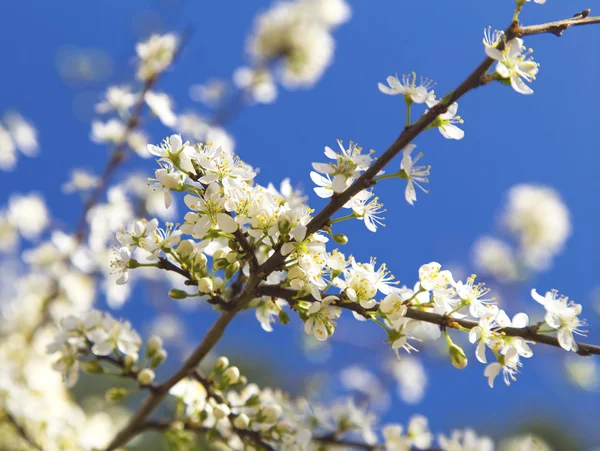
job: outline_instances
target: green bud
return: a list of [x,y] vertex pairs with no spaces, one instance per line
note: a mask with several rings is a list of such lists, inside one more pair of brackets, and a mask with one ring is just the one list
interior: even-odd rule
[[246,429],[249,425],[250,421],[248,416],[246,414],[242,413],[243,414],[238,415],[233,421],[234,426],[239,429]]
[[223,382],[229,384],[235,384],[239,381],[240,377],[240,369],[234,366],[230,366],[232,367],[227,368],[223,374]]
[[167,351],[163,349],[162,349],[156,353],[152,358],[150,362],[150,364],[151,368],[155,368],[160,365],[166,360],[167,356]]
[[281,324],[285,325],[289,323],[290,319],[288,313],[282,310],[279,313],[279,320]]
[[261,404],[261,400],[259,396],[260,395],[254,394],[246,401],[245,405],[249,407],[258,406]]
[[219,373],[225,370],[229,365],[229,360],[226,356],[222,356],[217,359],[217,360],[214,367],[215,371],[219,372]]
[[127,372],[131,370],[137,362],[139,357],[137,354],[129,354],[125,356],[124,361],[124,372]]
[[287,236],[289,233],[291,229],[291,225],[290,221],[286,218],[284,218],[279,220],[278,226],[279,232],[280,232],[282,236]]
[[168,291],[168,296],[173,299],[178,300],[184,299],[188,297],[188,293],[182,290],[178,289],[172,289]]
[[229,263],[232,264],[238,261],[238,254],[234,252],[231,252],[227,254],[226,258]]
[[233,263],[227,266],[226,269],[225,274],[227,279],[231,279],[236,272],[240,269],[240,263],[236,261],[236,262]]
[[126,397],[129,393],[129,390],[125,388],[111,388],[106,392],[105,397],[108,402],[117,402],[121,400]]
[[147,342],[146,348],[147,356],[151,357],[161,350],[162,350],[163,346],[163,341],[161,337],[154,335]]
[[83,371],[88,374],[94,375],[95,374],[102,374],[104,371],[103,367],[96,361],[80,361],[80,366],[82,370]]
[[451,362],[455,367],[459,369],[463,369],[467,366],[468,360],[462,348],[455,344],[451,339],[448,333],[446,331],[445,334],[449,347],[449,353]]
[[203,253],[199,253],[195,256],[194,261],[195,266],[196,266],[201,269],[206,267],[207,263],[207,258]]
[[333,239],[337,244],[341,244],[342,245],[347,244],[348,240],[348,238],[346,235],[342,234],[333,234],[331,235]]
[[153,382],[155,378],[155,374],[153,370],[146,368],[139,372],[137,376],[137,380],[140,384],[141,385],[149,385]]
[[222,258],[218,259],[214,259],[213,262],[213,266],[216,270],[220,270],[223,269],[229,265],[229,263],[226,258]]
[[213,253],[213,260],[217,260],[224,259],[227,255],[228,253],[229,252],[223,249],[219,249]]

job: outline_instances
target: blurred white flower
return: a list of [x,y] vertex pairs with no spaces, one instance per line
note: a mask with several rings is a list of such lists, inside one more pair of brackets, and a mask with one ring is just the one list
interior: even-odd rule
[[113,118],[105,122],[96,120],[92,122],[92,126],[90,138],[93,142],[100,144],[105,143],[120,144],[125,140],[126,134],[126,127],[124,123],[118,119]]
[[264,103],[268,104],[274,102],[277,96],[277,88],[270,72],[266,70],[257,70],[247,67],[238,67],[233,74],[233,81],[237,87],[245,91],[252,101],[259,103]]
[[340,24],[349,18],[349,8],[345,2],[336,1],[319,2],[306,0],[302,1],[277,3],[270,9],[257,18],[254,31],[248,42],[248,50],[258,66],[263,66],[277,61],[283,84],[289,87],[309,87],[319,79],[331,61],[335,44],[330,32],[331,27]]
[[10,197],[8,208],[8,220],[14,227],[18,229],[21,235],[29,240],[37,238],[50,224],[50,219],[48,210],[43,200],[39,195],[35,194],[21,195],[17,194]]
[[515,281],[519,278],[518,265],[512,248],[507,244],[501,240],[488,236],[483,236],[476,241],[472,249],[474,264],[481,273],[493,275],[497,280],[505,282],[511,282]]
[[193,101],[200,102],[208,106],[214,106],[219,104],[225,97],[229,91],[229,87],[226,81],[218,79],[211,79],[202,84],[196,84],[189,87],[189,96]]
[[33,157],[37,155],[39,146],[37,139],[37,130],[33,127],[31,123],[26,120],[16,111],[9,111],[4,114],[3,121],[17,148],[24,154],[29,157]]
[[593,359],[583,359],[578,356],[568,356],[565,360],[565,369],[568,377],[571,382],[581,388],[590,391],[597,390],[600,385],[600,377],[597,362]]
[[76,168],[72,170],[70,180],[62,185],[62,191],[65,193],[69,193],[87,191],[97,187],[99,185],[100,181],[99,177],[96,176],[85,170]]
[[403,356],[401,360],[393,359],[390,363],[390,370],[398,385],[397,392],[400,399],[407,404],[419,404],[425,395],[425,390],[428,384],[428,379],[424,367],[419,359],[408,356]]
[[148,80],[166,69],[171,64],[178,46],[178,37],[174,34],[170,33],[162,35],[153,35],[146,41],[137,44],[136,48],[137,54],[140,60],[137,75],[140,80]]
[[114,110],[123,116],[128,113],[129,109],[136,103],[137,95],[131,92],[130,88],[127,86],[109,86],[104,96],[104,100],[95,106],[95,111],[99,113],[107,113]]
[[556,191],[546,186],[522,184],[511,188],[508,194],[508,202],[503,213],[503,220],[508,230],[516,236],[519,242],[519,252],[527,266],[535,270],[544,270],[550,267],[554,256],[561,252],[567,239],[571,232],[571,226],[569,210]]
[[158,93],[150,91],[145,94],[144,99],[150,109],[159,119],[163,124],[169,127],[174,127],[177,121],[177,117],[173,111],[173,102],[170,96],[164,93]]

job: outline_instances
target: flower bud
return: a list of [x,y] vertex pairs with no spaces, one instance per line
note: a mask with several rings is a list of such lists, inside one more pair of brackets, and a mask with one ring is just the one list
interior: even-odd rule
[[347,244],[348,240],[348,238],[346,235],[338,233],[331,235],[334,241],[338,244],[344,245]]
[[453,343],[449,346],[449,352],[452,364],[459,369],[463,369],[467,366],[468,360],[462,348]]
[[213,259],[214,261],[222,259],[225,259],[229,251],[227,251],[224,249],[217,249],[213,254]]
[[184,299],[189,296],[187,295],[189,294],[184,291],[179,289],[172,289],[168,291],[168,296],[173,299],[178,300]]
[[167,351],[164,349],[159,350],[161,351],[156,352],[156,353],[152,358],[150,362],[150,364],[151,368],[155,368],[160,365],[166,360],[167,356]]
[[264,419],[264,422],[269,423],[275,423],[282,413],[281,407],[277,405],[269,405],[264,407],[261,411],[261,413]]
[[156,335],[153,335],[147,342],[147,355],[151,357],[163,348],[163,342],[162,338]]
[[295,266],[288,270],[287,275],[288,279],[303,279],[306,277],[306,273],[303,269],[298,266]]
[[194,250],[194,246],[193,241],[189,240],[184,240],[179,243],[179,244],[176,251],[179,256],[184,259],[186,259],[191,255]]
[[280,323],[284,325],[288,324],[290,320],[289,314],[286,312],[282,310],[280,310],[279,315],[278,315]]
[[239,429],[247,429],[249,425],[250,420],[246,414],[242,413],[235,418],[233,422],[234,426]]
[[137,362],[139,358],[140,357],[136,354],[132,353],[133,354],[129,354],[124,357],[124,364],[123,371],[126,372],[131,371]]
[[106,392],[105,397],[108,402],[116,402],[121,400],[126,396],[128,395],[129,391],[128,389],[122,388],[111,388]]
[[238,368],[234,366],[232,366],[227,369],[223,374],[223,378],[226,383],[230,384],[234,384],[238,382],[240,378],[240,372]]
[[154,381],[155,375],[154,371],[150,369],[146,368],[145,368],[138,373],[137,377],[137,381],[142,385],[148,385],[152,383]]
[[237,262],[238,258],[238,254],[234,252],[229,252],[226,257],[227,261],[231,264]]
[[102,374],[104,371],[103,367],[96,361],[80,361],[80,366],[82,370],[83,371],[88,374]]
[[295,290],[299,291],[303,289],[305,285],[304,281],[300,279],[294,279],[290,281],[290,287]]
[[229,361],[227,357],[223,356],[222,356],[217,359],[215,366],[215,371],[221,372],[225,370],[229,365]]
[[245,404],[248,407],[253,407],[258,406],[262,403],[258,394],[254,394],[248,398]]
[[198,282],[198,290],[202,293],[211,293],[213,290],[213,281],[211,278],[207,277],[202,277]]
[[233,263],[227,266],[226,269],[225,274],[227,279],[231,279],[236,272],[240,269],[240,263],[236,261],[236,262]]
[[229,265],[229,263],[226,258],[223,258],[219,259],[214,259],[213,262],[213,266],[216,270],[220,270],[223,269]]
[[218,419],[224,418],[228,416],[231,412],[228,406],[224,404],[217,404],[213,409],[213,415]]
[[201,269],[206,267],[207,263],[207,256],[202,253],[197,253],[194,259],[194,264],[200,268]]

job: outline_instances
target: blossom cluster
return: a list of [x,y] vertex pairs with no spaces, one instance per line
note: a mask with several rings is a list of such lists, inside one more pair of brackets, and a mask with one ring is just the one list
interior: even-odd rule
[[151,337],[146,344],[146,357],[143,361],[148,363],[148,368],[138,368],[138,362],[142,339],[127,321],[118,321],[108,314],[93,309],[83,317],[67,316],[60,321],[60,331],[46,349],[49,354],[57,356],[53,368],[62,374],[67,386],[72,386],[77,382],[80,369],[90,374],[101,374],[105,371],[101,361],[107,361],[121,369],[121,374],[135,376],[138,382],[143,385],[149,385],[154,379],[154,369],[166,360],[167,354],[163,347],[161,337]]
[[[427,418],[422,415],[412,415],[406,427],[397,423],[380,425],[376,414],[350,398],[335,399],[326,405],[303,398],[293,398],[279,390],[260,388],[255,383],[249,383],[237,366],[230,366],[227,357],[219,357],[207,378],[198,373],[179,382],[168,391],[177,401],[179,408],[166,437],[181,443],[193,443],[193,432],[201,431],[211,436],[212,440],[226,445],[230,449],[246,449],[264,444],[283,450],[305,450],[330,444],[333,436],[342,443],[346,440],[374,448],[378,446],[390,451],[408,451],[412,449],[430,449],[436,440],[441,450],[451,451],[461,449],[493,450],[494,444],[490,438],[478,435],[471,429],[453,431],[449,437],[443,434],[437,436],[430,431]],[[535,438],[527,436],[510,439],[523,446]]]
[[[257,74],[257,85],[261,84],[260,77],[263,70],[275,66],[275,72],[280,78],[283,84],[290,87],[309,87],[319,79],[333,58],[335,43],[331,33],[334,28],[350,19],[351,11],[345,0],[295,0],[276,3],[256,19],[254,30],[247,43],[248,51],[256,66],[260,68]],[[248,74],[242,77],[248,79]]]
[[[504,327],[529,328],[529,317],[520,313],[511,320],[490,295],[490,290],[473,275],[465,281],[457,280],[436,261],[419,268],[419,280],[413,287],[399,286],[385,265],[378,266],[374,258],[368,263],[361,263],[337,250],[327,251],[328,235],[336,242],[345,242],[329,228],[312,234],[307,233],[312,211],[292,192],[287,199],[273,188],[252,184],[256,172],[236,156],[207,144],[192,145],[173,134],[159,146],[149,145],[149,151],[159,158],[152,187],[164,194],[165,206],[169,207],[174,193],[182,193],[188,210],[181,226],[170,224],[162,230],[157,219],[135,221],[116,235],[121,246],[111,266],[121,275],[116,283],[126,283],[130,269],[142,266],[154,266],[176,272],[187,278],[186,286],[196,286],[196,291],[173,289],[170,295],[176,299],[194,297],[220,303],[223,308],[232,300],[231,284],[235,275],[241,279],[250,273],[249,263],[255,259],[260,264],[277,249],[285,258],[283,269],[267,276],[263,284],[266,293],[274,285],[297,294],[288,298],[273,294],[255,298],[250,304],[265,331],[271,331],[276,317],[286,324],[289,315],[282,310],[286,303],[300,314],[306,333],[322,341],[334,334],[336,323],[344,308],[349,308],[358,320],[372,320],[384,327],[392,350],[412,351],[417,341],[438,339],[443,335],[437,325],[407,316],[409,310],[434,313],[449,321],[473,318],[479,323],[469,333],[470,342],[477,344],[476,354],[479,361],[487,364],[486,347],[493,351],[496,361],[487,366],[485,372],[491,384],[501,371],[507,384],[513,381],[523,358],[531,358],[532,352],[526,338],[501,334]],[[341,153],[325,148],[333,163],[314,163],[313,168],[327,174],[331,192],[343,192],[360,171],[369,168],[372,158],[353,142],[347,150],[340,142]],[[578,333],[580,307],[557,308],[555,303],[546,303],[553,315],[546,318],[546,323],[558,332],[560,344],[567,350],[577,350],[571,333]],[[464,368],[468,360],[464,352],[444,330],[452,363],[459,368]],[[369,229],[373,224],[373,210],[363,209],[363,218]],[[144,251],[146,264],[131,258],[132,251]],[[326,186],[318,191],[325,195]]]

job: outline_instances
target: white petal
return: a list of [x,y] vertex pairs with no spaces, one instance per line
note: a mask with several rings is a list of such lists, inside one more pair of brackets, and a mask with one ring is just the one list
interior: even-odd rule
[[223,213],[218,213],[216,219],[217,223],[222,231],[226,233],[233,233],[238,229],[238,225],[232,217],[227,214]]

